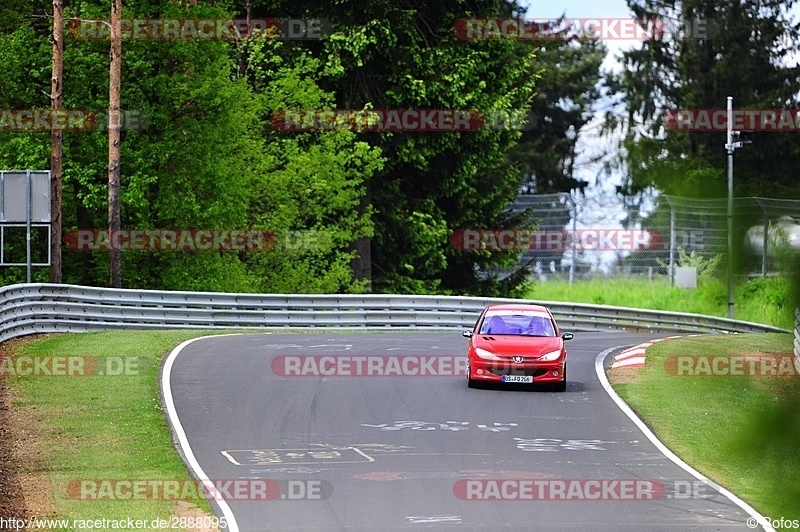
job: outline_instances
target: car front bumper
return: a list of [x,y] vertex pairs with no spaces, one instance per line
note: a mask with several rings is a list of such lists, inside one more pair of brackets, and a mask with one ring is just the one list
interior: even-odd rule
[[533,383],[554,383],[561,382],[565,379],[566,357],[550,362],[540,362],[536,361],[517,363],[510,361],[495,361],[485,360],[478,357],[471,357],[469,363],[469,378],[478,381],[503,383],[503,375],[512,375],[533,376]]

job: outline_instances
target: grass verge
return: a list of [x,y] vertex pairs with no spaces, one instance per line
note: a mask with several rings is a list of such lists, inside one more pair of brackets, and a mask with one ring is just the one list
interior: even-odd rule
[[[528,288],[526,297],[534,300],[579,302],[703,314],[713,316],[727,317],[727,285],[718,280],[702,276],[696,289],[684,289],[671,286],[665,279],[652,280],[636,278],[614,279],[595,279],[587,281],[577,281],[571,285],[567,282],[560,280],[534,283]],[[783,278],[758,278],[736,286],[735,295],[735,307],[736,319],[791,329],[794,323],[793,305],[791,298],[788,279]]]
[[[653,430],[662,442],[691,466],[744,499],[765,516],[772,518],[799,519],[800,514],[800,383],[797,376],[675,376],[674,357],[685,356],[792,355],[792,335],[783,334],[748,335],[688,337],[655,344],[647,350],[645,366],[638,370],[610,370],[610,380],[619,394]],[[630,371],[637,371],[633,379]]]
[[[29,433],[37,450],[34,466],[23,464],[23,469],[34,469],[46,478],[44,489],[51,491],[46,516],[34,514],[30,516],[69,519],[113,520],[127,519],[151,521],[155,518],[169,519],[175,515],[179,503],[164,498],[107,500],[83,500],[77,482],[89,480],[189,480],[188,470],[173,446],[165,415],[160,403],[158,385],[161,358],[183,341],[191,338],[231,331],[116,331],[108,332],[52,335],[17,343],[11,358],[4,360],[2,368],[12,392],[13,410],[22,426],[32,427]],[[202,497],[189,501],[191,510],[211,511],[208,502]],[[43,360],[51,356],[51,362],[38,368],[37,375],[21,375],[36,367],[25,361]],[[56,356],[71,357],[65,368],[56,365]]]

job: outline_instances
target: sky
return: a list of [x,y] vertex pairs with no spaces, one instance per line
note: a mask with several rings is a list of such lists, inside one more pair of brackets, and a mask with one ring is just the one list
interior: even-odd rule
[[[625,0],[557,0],[550,2],[529,1],[520,3],[528,5],[526,18],[556,18],[564,14],[570,18],[627,18],[632,16]],[[609,52],[604,68],[618,67],[612,57],[618,55],[623,49],[628,49],[637,44],[637,41],[610,40],[605,42]]]

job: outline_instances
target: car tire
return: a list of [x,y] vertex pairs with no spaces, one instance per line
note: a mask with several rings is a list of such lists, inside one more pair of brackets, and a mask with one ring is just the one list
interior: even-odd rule
[[468,388],[470,388],[475,389],[479,387],[477,381],[473,379],[470,378],[470,375],[471,371],[468,365],[466,374],[467,376],[467,380]]

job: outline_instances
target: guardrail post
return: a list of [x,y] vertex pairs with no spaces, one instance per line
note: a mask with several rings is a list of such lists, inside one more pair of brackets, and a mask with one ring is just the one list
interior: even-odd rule
[[764,229],[763,241],[762,258],[762,278],[766,278],[767,272],[767,267],[768,245],[769,241],[768,236],[769,226],[770,222],[765,211],[764,214],[764,221],[763,225]]
[[674,208],[670,203],[670,237],[669,260],[669,275],[670,285],[674,287],[675,258],[675,244],[676,240],[675,233],[676,217]]
[[32,203],[32,180],[31,171],[27,169],[26,174],[27,208],[26,206],[26,275],[27,283],[31,283],[31,269],[32,265],[31,244]]
[[[569,274],[569,285],[573,284],[576,269],[577,255],[577,242],[573,242],[571,262]],[[577,205],[571,195],[568,198],[571,205],[572,228],[574,237],[577,241]]]

